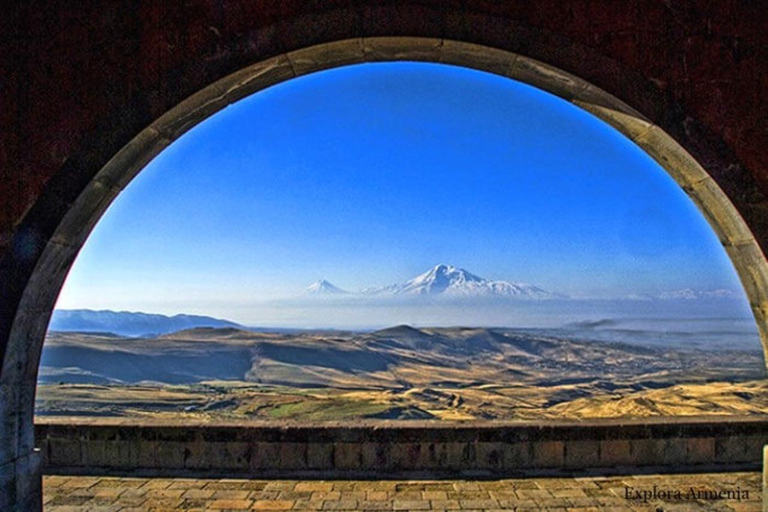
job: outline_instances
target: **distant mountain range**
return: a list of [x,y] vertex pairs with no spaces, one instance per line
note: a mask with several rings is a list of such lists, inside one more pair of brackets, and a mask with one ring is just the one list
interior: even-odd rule
[[738,296],[734,291],[726,289],[704,290],[695,290],[688,288],[685,289],[670,291],[659,294],[656,298],[664,300],[665,299],[685,299],[689,300],[717,298],[734,298]]
[[[471,273],[466,270],[450,265],[440,264],[407,281],[380,288],[369,288],[361,291],[359,295],[370,297],[415,296],[480,297],[514,298],[535,299],[562,298],[566,296],[551,292],[530,284],[487,279]],[[321,280],[308,287],[305,291],[305,295],[324,296],[348,295],[348,292],[337,287],[325,280]]]
[[239,324],[226,320],[203,316],[181,314],[172,316],[123,311],[119,312],[105,310],[97,311],[85,309],[75,310],[55,310],[50,321],[49,330],[67,332],[91,332],[112,333],[117,335],[134,337],[139,336],[155,336],[175,332],[180,330],[201,327],[211,327],[215,328],[232,327],[243,328]]
[[[356,293],[342,289],[323,279],[314,283],[304,290],[304,296],[325,298],[357,296],[374,298],[401,297],[433,297],[437,296],[465,298],[553,299],[558,298],[570,298],[566,295],[549,291],[535,285],[525,283],[486,279],[461,268],[445,264],[440,264],[407,281],[379,288],[368,288]],[[739,293],[726,289],[700,290],[686,288],[653,294],[634,294],[623,297],[624,300],[687,300],[710,299],[730,299],[739,297]]]
[[689,288],[667,291],[656,294],[636,294],[627,296],[626,299],[633,300],[689,300],[712,299],[734,299],[740,296],[737,292],[728,289],[696,290]]

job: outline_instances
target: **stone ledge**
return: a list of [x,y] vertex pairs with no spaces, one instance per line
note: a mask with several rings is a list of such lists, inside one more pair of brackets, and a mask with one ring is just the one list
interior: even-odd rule
[[149,471],[200,474],[211,473],[288,474],[317,471],[376,475],[384,473],[427,472],[506,474],[524,471],[574,471],[595,468],[624,468],[632,473],[645,466],[700,468],[759,467],[762,447],[768,443],[768,418],[758,418],[640,420],[503,424],[487,422],[466,424],[375,422],[363,424],[268,425],[243,422],[227,425],[160,421],[127,422],[123,420],[68,423],[64,420],[37,421],[36,436],[47,471]]

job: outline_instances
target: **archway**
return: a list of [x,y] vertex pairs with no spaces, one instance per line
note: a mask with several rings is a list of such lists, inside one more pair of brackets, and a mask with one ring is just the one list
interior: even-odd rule
[[733,205],[705,169],[661,128],[629,106],[586,81],[543,63],[511,52],[445,39],[399,37],[377,37],[342,40],[285,53],[252,65],[219,80],[180,103],[138,134],[95,175],[83,183],[62,174],[63,186],[76,191],[77,199],[71,203],[53,193],[41,198],[31,215],[49,223],[53,235],[46,239],[32,229],[21,229],[17,236],[22,253],[15,255],[22,263],[27,257],[22,250],[29,246],[31,254],[40,249],[40,257],[28,269],[19,305],[16,309],[3,358],[2,381],[9,397],[3,416],[3,436],[15,449],[16,466],[3,474],[13,485],[14,497],[32,496],[24,487],[34,488],[39,468],[33,452],[32,414],[37,366],[49,317],[68,270],[90,231],[112,200],[153,157],[191,127],[234,101],[280,82],[308,73],[354,63],[407,60],[438,62],[486,71],[527,83],[563,98],[609,123],[636,143],[665,168],[701,209],[728,252],[745,288],[758,324],[764,351],[768,354],[768,265],[755,238]]

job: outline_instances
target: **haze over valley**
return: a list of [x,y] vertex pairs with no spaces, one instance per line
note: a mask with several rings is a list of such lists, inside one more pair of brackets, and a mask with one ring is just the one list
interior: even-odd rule
[[461,421],[477,419],[508,420],[626,416],[728,414],[768,414],[764,363],[758,345],[745,349],[679,344],[674,346],[645,332],[646,343],[623,343],[598,339],[616,337],[616,325],[609,321],[575,324],[557,329],[532,329],[460,327],[414,327],[406,325],[361,332],[338,330],[248,329],[223,320],[184,316],[180,319],[131,313],[89,312],[91,322],[101,318],[132,330],[148,318],[159,322],[153,329],[181,320],[215,324],[151,336],[131,337],[103,332],[104,322],[91,332],[48,332],[39,377],[37,415],[62,415],[193,418],[205,420],[242,419],[265,421],[308,421],[377,419]]

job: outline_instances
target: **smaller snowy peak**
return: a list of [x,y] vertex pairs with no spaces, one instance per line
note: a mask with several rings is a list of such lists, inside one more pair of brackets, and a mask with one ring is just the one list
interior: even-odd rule
[[739,296],[734,291],[726,289],[702,290],[696,290],[688,288],[677,290],[664,292],[659,294],[656,298],[663,300],[677,299],[688,300],[719,298],[735,298]]
[[316,296],[341,295],[350,293],[337,287],[328,281],[323,279],[320,279],[305,289],[304,293],[305,295]]

